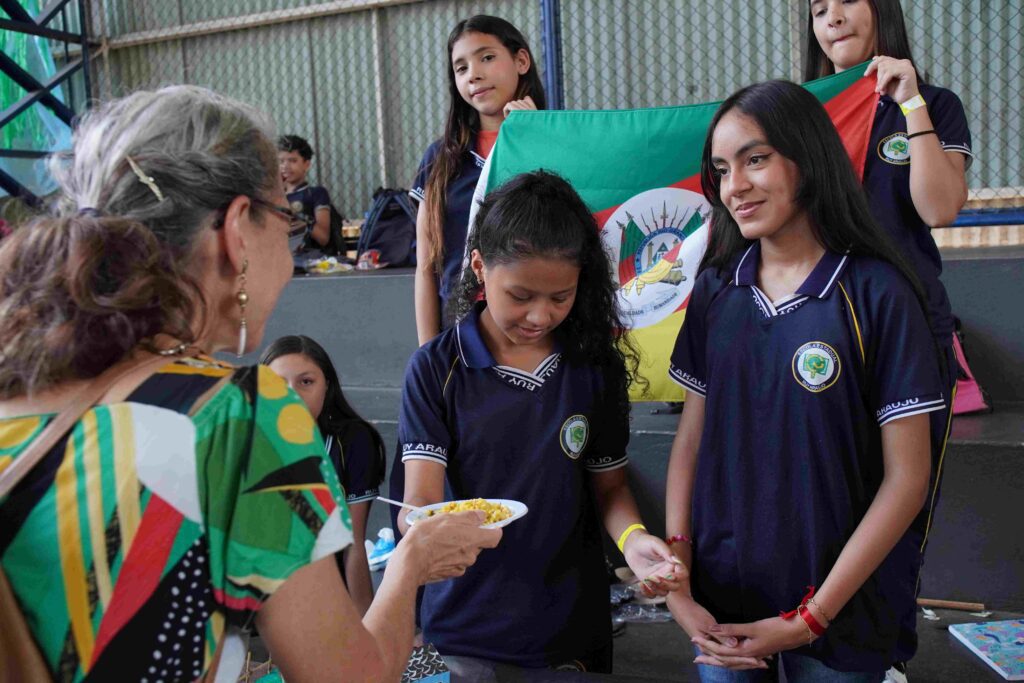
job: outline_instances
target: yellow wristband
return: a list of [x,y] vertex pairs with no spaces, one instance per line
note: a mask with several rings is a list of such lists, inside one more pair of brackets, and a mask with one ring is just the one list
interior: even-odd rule
[[900,109],[905,116],[911,112],[926,105],[924,98],[919,94],[900,104]]
[[620,552],[624,552],[624,546],[626,541],[633,532],[638,530],[647,531],[645,526],[641,524],[632,524],[623,531],[618,540],[617,546]]

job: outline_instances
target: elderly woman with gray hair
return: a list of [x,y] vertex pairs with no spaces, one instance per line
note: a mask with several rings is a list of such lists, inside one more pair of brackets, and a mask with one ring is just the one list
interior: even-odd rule
[[352,541],[343,495],[311,416],[285,382],[264,367],[231,367],[207,355],[224,349],[242,354],[257,347],[268,317],[293,268],[286,243],[291,217],[279,179],[271,127],[257,111],[205,89],[181,86],[134,94],[89,112],[76,131],[73,153],[52,163],[64,193],[57,217],[41,218],[4,241],[0,255],[0,609],[22,615],[28,636],[0,655],[59,681],[157,680],[236,679],[245,655],[240,633],[254,622],[288,681],[398,680],[411,650],[415,593],[419,584],[462,574],[481,549],[497,545],[501,531],[481,529],[478,513],[441,517],[416,525],[397,548],[374,603],[361,621],[339,577],[333,554]]

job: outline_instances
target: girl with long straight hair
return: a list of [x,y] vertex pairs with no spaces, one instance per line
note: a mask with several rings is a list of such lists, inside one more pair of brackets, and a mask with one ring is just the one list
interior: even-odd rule
[[421,345],[450,325],[452,317],[447,308],[462,269],[472,197],[482,168],[495,142],[501,124],[511,111],[544,109],[546,105],[544,90],[533,54],[521,32],[506,20],[494,16],[478,15],[459,22],[450,33],[447,43],[447,82],[450,103],[443,136],[428,147],[420,164],[410,195],[418,202],[415,300],[418,341]]
[[911,658],[916,647],[914,582],[919,564],[920,534],[909,526],[926,498],[929,476],[928,413],[946,405],[932,354],[919,352],[932,343],[915,276],[873,218],[840,139],[823,106],[805,89],[782,80],[742,88],[722,104],[709,127],[701,167],[702,188],[712,207],[710,241],[671,361],[670,376],[689,391],[672,448],[667,483],[667,527],[674,551],[690,569],[689,586],[668,595],[669,609],[697,647],[702,681],[776,681],[781,667],[789,681],[880,682],[893,661]]

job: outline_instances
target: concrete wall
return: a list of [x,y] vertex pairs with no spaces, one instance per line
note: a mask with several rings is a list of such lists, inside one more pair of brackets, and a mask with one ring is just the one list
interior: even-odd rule
[[997,401],[1024,401],[1024,247],[950,250],[943,253],[944,267],[942,278],[949,294],[953,311],[963,322],[971,368],[982,386]]
[[[318,341],[331,355],[343,385],[347,387],[400,388],[406,362],[417,346],[413,302],[413,272],[410,268],[378,271],[368,274],[319,277],[311,276],[294,278],[283,292],[266,329],[261,349],[278,337],[291,334],[304,334]],[[240,362],[255,362],[259,353],[253,353]]]

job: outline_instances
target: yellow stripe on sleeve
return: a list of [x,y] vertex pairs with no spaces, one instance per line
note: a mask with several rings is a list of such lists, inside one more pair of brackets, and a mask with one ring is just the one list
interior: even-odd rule
[[127,557],[141,520],[141,514],[139,498],[140,490],[134,456],[134,431],[132,421],[131,407],[126,404],[111,405],[111,416],[113,424],[114,456],[115,461],[118,514],[120,527],[122,557]]
[[94,640],[88,597],[88,589],[80,533],[74,441],[72,436],[68,441],[63,460],[57,471],[55,479],[58,541],[66,600],[73,638],[83,671],[87,672],[93,654]]

